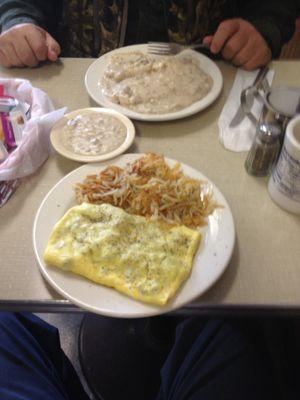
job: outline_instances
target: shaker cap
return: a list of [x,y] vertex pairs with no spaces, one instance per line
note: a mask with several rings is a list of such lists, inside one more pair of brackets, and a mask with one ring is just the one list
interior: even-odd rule
[[258,135],[261,140],[266,143],[272,143],[276,141],[280,136],[282,134],[282,130],[280,126],[277,122],[262,122],[258,127]]

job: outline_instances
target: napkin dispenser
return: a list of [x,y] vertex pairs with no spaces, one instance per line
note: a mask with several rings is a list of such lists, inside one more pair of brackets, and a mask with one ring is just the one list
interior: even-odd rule
[[276,121],[282,128],[283,132],[284,132],[286,128],[289,121],[298,113],[300,113],[300,87],[278,86],[267,90],[264,97],[263,96],[264,105],[260,120],[266,122],[272,122]]

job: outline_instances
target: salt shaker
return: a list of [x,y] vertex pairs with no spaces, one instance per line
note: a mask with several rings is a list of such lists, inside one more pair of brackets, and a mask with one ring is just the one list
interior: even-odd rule
[[277,122],[264,122],[259,124],[252,146],[247,156],[245,163],[245,168],[248,173],[252,175],[259,176],[266,176],[270,173],[273,166],[277,159],[281,146],[281,137],[283,134],[282,130],[280,126]]

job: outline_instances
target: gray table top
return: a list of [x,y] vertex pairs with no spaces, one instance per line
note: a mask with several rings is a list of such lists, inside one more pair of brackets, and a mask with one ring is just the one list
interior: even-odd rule
[[[237,237],[232,258],[225,272],[214,286],[190,305],[190,309],[218,308],[252,306],[250,307],[300,308],[300,218],[281,209],[270,199],[264,178],[255,178],[246,174],[244,167],[245,153],[236,153],[225,150],[219,142],[217,121],[234,79],[236,68],[220,61],[219,66],[224,76],[224,88],[219,98],[210,107],[194,116],[181,120],[159,123],[135,122],[137,134],[134,144],[127,152],[158,152],[196,168],[213,181],[220,189],[230,204],[235,222]],[[40,310],[70,310],[74,308],[50,287],[41,276],[34,254],[32,242],[32,229],[34,217],[43,198],[54,184],[62,177],[81,164],[68,160],[53,152],[51,156],[36,173],[24,179],[21,185],[6,205],[0,209],[0,304],[4,308],[12,308]],[[61,59],[58,64],[44,65],[35,69],[22,69],[0,70],[0,77],[17,77],[29,79],[33,85],[46,91],[57,107],[67,106],[70,111],[89,106],[95,105],[86,92],[84,85],[84,75],[93,59]],[[276,61],[271,64],[276,73],[273,84],[300,85],[299,67],[300,61]]]

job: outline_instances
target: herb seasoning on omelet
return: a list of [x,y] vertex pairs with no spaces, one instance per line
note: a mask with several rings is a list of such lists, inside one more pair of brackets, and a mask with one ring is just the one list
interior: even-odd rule
[[109,204],[95,205],[84,203],[79,206],[71,208],[55,226],[51,235],[44,254],[44,260],[48,265],[60,268],[83,276],[95,282],[111,287],[136,299],[149,303],[160,305],[164,305],[177,291],[190,274],[194,256],[197,250],[201,236],[198,231],[190,229],[185,226],[176,226],[157,221],[150,221],[143,217],[131,215],[120,209]]

